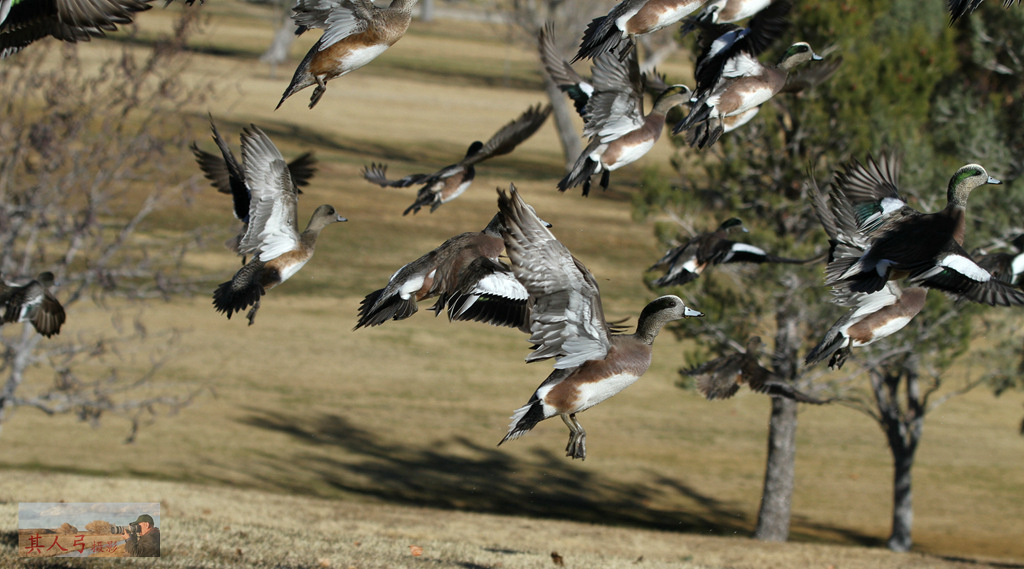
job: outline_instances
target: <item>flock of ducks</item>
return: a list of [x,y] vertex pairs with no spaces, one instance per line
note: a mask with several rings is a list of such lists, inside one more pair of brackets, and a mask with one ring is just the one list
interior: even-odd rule
[[[396,271],[383,288],[370,293],[361,301],[355,330],[413,316],[420,301],[434,299],[434,314],[518,329],[528,334],[533,348],[525,361],[554,360],[554,369],[514,415],[502,443],[521,437],[541,421],[559,415],[570,431],[566,456],[586,458],[586,434],[576,415],[611,397],[638,380],[650,366],[654,339],[668,321],[705,316],[675,295],[660,296],[643,308],[633,333],[606,320],[596,279],[581,261],[573,256],[512,184],[508,191],[498,190],[497,213],[482,231],[459,234]],[[774,66],[756,59],[784,30],[789,0],[624,0],[589,25],[571,62],[559,55],[550,25],[538,32],[538,47],[546,73],[574,102],[590,142],[556,187],[561,191],[580,186],[587,196],[593,175],[601,174],[600,187],[608,188],[610,172],[642,157],[658,141],[670,110],[686,105],[690,112],[671,129],[702,149],[753,118],[759,106],[786,88],[797,66],[822,59],[806,42],[793,43]],[[808,365],[828,358],[830,366],[841,367],[853,348],[869,344],[901,330],[923,307],[928,289],[937,289],[970,301],[1003,306],[1024,305],[1024,293],[1003,280],[1017,279],[1024,270],[1020,257],[976,260],[963,249],[966,202],[973,189],[998,182],[976,163],[964,166],[949,180],[947,208],[927,215],[911,209],[898,193],[899,160],[886,154],[847,164],[825,193],[813,186],[813,205],[830,240],[825,283],[833,288],[836,303],[849,309],[806,356]],[[315,159],[307,153],[288,163],[264,131],[253,125],[242,129],[240,161],[210,119],[212,134],[221,156],[191,146],[201,170],[219,191],[232,195],[234,213],[244,227],[228,246],[242,257],[242,268],[213,291],[213,307],[228,318],[244,310],[251,326],[266,292],[295,275],[312,257],[320,233],[331,224],[347,221],[329,203],[318,206],[300,233],[296,198],[315,171]],[[300,90],[314,86],[308,107],[313,108],[325,94],[327,82],[364,66],[397,42],[409,28],[416,0],[394,0],[385,8],[366,0],[296,0],[292,15],[300,34],[313,26],[325,30],[298,66],[277,107]],[[46,35],[74,42],[100,36],[150,7],[147,0],[0,0],[0,55],[7,56]],[[429,206],[431,212],[465,192],[474,179],[476,164],[512,151],[536,132],[552,110],[537,104],[498,130],[487,142],[473,141],[462,160],[436,171],[389,180],[385,163],[364,167],[363,178],[382,187],[422,186],[404,215]],[[710,266],[725,263],[805,263],[816,260],[787,259],[727,237],[732,230],[746,230],[738,218],[729,218],[715,230],[697,236],[666,253],[650,270],[665,270],[654,286],[685,286]],[[800,392],[757,363],[762,340],[751,336],[745,351],[692,368],[698,390],[709,399],[731,397],[743,383],[755,391],[807,403],[827,402]],[[701,29],[701,51],[695,70],[695,86],[669,85],[660,76],[640,74],[634,37],[680,23],[684,32]],[[53,274],[45,273],[25,285],[0,284],[3,322],[28,321],[45,337],[58,333],[66,315],[50,291]],[[980,0],[949,0],[954,19],[978,6]],[[582,78],[570,63],[591,58],[591,78]],[[834,66],[801,78],[801,85],[826,80]],[[644,93],[653,92],[653,109],[644,113]],[[752,17],[746,28],[732,23]]]

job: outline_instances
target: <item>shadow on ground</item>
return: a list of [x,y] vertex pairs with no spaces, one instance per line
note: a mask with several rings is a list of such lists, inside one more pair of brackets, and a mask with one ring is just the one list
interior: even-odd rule
[[[340,492],[362,495],[397,504],[534,517],[707,534],[749,535],[754,523],[742,511],[681,482],[652,473],[649,483],[628,484],[576,466],[559,453],[537,450],[527,462],[491,446],[482,446],[460,437],[421,448],[385,442],[334,413],[312,417],[292,416],[254,409],[241,422],[266,431],[285,434],[295,439],[295,453],[266,460],[258,467],[290,493],[313,494]],[[814,540],[825,538],[841,542],[872,543],[872,538],[841,528],[818,528]],[[678,504],[680,496],[698,505],[692,512],[666,508],[665,503]],[[332,446],[343,452],[331,452]]]

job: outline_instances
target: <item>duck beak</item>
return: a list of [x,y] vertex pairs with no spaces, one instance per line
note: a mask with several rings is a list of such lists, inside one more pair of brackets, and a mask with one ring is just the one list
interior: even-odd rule
[[684,307],[684,317],[701,317],[706,316],[701,312],[696,310],[689,307]]
[[1001,181],[992,177],[989,177],[986,183],[988,184],[997,185],[1001,185],[1002,183]]
[[819,61],[823,60],[823,57],[822,56],[815,53],[812,53],[811,59],[815,61]]
[[339,216],[336,217],[335,222],[347,222],[348,220],[348,219],[339,215]]

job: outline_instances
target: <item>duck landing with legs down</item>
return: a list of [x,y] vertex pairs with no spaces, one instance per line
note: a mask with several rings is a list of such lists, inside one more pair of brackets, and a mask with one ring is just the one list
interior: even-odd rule
[[213,303],[217,311],[225,313],[229,320],[232,314],[253,306],[246,316],[252,326],[262,296],[270,289],[284,282],[304,266],[313,255],[318,236],[327,225],[348,220],[338,215],[332,205],[324,204],[315,210],[305,230],[299,234],[296,214],[297,190],[294,181],[280,152],[266,134],[253,125],[242,131],[242,150],[245,181],[251,193],[249,224],[239,246],[239,253],[254,255],[230,280],[220,284],[213,294]]
[[514,412],[508,433],[498,444],[521,437],[542,420],[558,415],[571,431],[565,454],[574,459],[586,459],[586,433],[576,418],[577,414],[615,395],[639,379],[651,365],[653,340],[667,322],[688,317],[700,317],[702,313],[686,306],[680,298],[670,295],[656,298],[643,309],[634,334],[615,334],[605,319],[597,283],[590,271],[559,242],[512,185],[510,196],[499,189],[498,207],[505,219],[502,234],[514,274],[535,299],[530,321],[531,342],[536,348],[526,358],[527,362],[555,358],[554,370],[536,390],[526,405]]

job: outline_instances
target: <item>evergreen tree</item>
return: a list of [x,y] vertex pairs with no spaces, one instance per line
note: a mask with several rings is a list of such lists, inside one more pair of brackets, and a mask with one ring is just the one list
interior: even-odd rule
[[[740,217],[751,230],[747,240],[773,254],[800,258],[823,253],[827,245],[806,195],[808,176],[819,177],[820,186],[842,163],[890,148],[903,157],[901,191],[921,212],[941,209],[949,176],[963,163],[978,162],[1007,184],[972,196],[966,247],[1004,235],[1020,208],[1012,190],[1024,163],[1024,107],[1020,82],[1024,28],[1014,12],[982,10],[952,29],[942,3],[929,8],[913,0],[803,0],[791,14],[793,25],[779,44],[807,41],[819,52],[843,58],[836,75],[808,92],[775,96],[751,123],[726,135],[712,149],[699,152],[681,147],[672,163],[680,178],[674,185],[649,174],[634,204],[635,216],[665,215],[673,221],[657,224],[658,237],[668,246],[683,226],[691,232],[710,230],[727,217]],[[926,413],[952,396],[978,385],[978,377],[951,390],[942,381],[950,364],[966,350],[979,314],[992,326],[1012,315],[1008,311],[952,302],[940,293],[930,293],[927,308],[905,329],[879,344],[855,350],[848,368],[838,372],[803,366],[802,357],[846,309],[832,303],[823,283],[822,264],[808,265],[762,265],[742,268],[712,267],[699,279],[673,291],[708,314],[706,321],[679,332],[697,339],[703,359],[737,350],[752,332],[775,339],[771,368],[777,379],[791,380],[804,392],[819,393],[824,388],[881,424],[894,457],[894,513],[890,549],[909,550],[911,511],[910,473]],[[764,490],[755,535],[761,539],[786,540],[794,474],[796,403],[775,398],[772,407]]]

